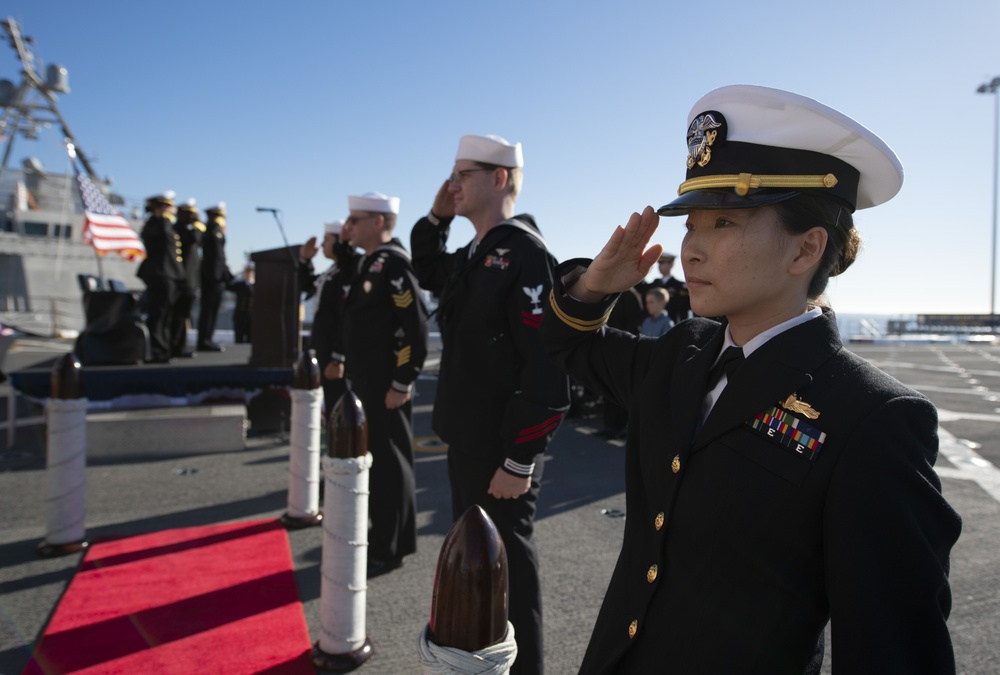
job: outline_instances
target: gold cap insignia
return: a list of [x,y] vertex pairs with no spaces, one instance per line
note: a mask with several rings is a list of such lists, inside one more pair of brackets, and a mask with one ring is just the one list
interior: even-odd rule
[[679,472],[681,465],[679,455],[678,455],[673,458],[671,465],[672,470],[675,474]]
[[687,135],[688,155],[686,168],[691,169],[696,164],[701,167],[705,167],[711,160],[711,147],[715,142],[719,129],[724,124],[714,116],[721,114],[713,112],[706,112],[695,118],[689,127]]
[[779,402],[780,406],[791,412],[801,414],[809,419],[816,419],[821,415],[812,406],[801,399],[793,391],[783,402]]

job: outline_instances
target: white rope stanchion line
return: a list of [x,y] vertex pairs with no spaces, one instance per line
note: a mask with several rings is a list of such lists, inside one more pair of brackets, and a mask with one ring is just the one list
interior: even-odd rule
[[366,583],[362,585],[356,585],[352,582],[332,577],[326,574],[321,569],[321,579],[327,582],[331,585],[353,592],[357,592],[366,591],[368,587]]
[[322,389],[291,389],[292,402],[291,413],[288,506],[288,515],[294,518],[305,518],[319,513],[319,493],[320,471],[319,467],[321,416],[321,410],[323,395]]
[[81,541],[85,538],[86,436],[86,421],[87,399],[61,399],[51,398],[46,402],[47,422],[47,526],[46,541],[50,544],[58,545]]
[[358,488],[326,478],[326,485],[334,487],[345,492],[348,492],[355,495],[364,495],[366,496],[370,494],[368,490]]
[[345,654],[361,648],[366,642],[367,561],[368,496],[369,470],[373,462],[371,455],[367,453],[357,458],[322,457],[322,466],[325,483],[321,577],[320,616],[321,629],[317,647],[329,654]]
[[508,622],[504,638],[498,643],[473,652],[469,652],[454,648],[441,646],[430,641],[428,637],[429,625],[424,627],[418,638],[418,650],[423,675],[507,675],[517,656],[517,650],[512,623]]

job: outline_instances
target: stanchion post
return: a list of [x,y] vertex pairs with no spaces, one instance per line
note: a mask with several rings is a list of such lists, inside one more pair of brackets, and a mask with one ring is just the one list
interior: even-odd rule
[[46,404],[46,471],[48,488],[47,497],[47,527],[46,536],[36,549],[40,557],[55,557],[79,552],[88,546],[85,536],[86,438],[86,419],[87,399],[83,397],[82,365],[72,352],[66,354],[57,361],[51,372],[50,396]]
[[508,568],[505,548],[494,523],[480,506],[472,505],[452,526],[442,546],[436,569],[428,636],[435,644],[471,652],[493,645],[503,640],[507,630],[508,612]]
[[442,546],[436,569],[430,619],[417,641],[420,661],[425,674],[509,673],[518,653],[513,627],[508,620],[508,566],[505,548],[493,521],[478,504],[467,509],[451,528]]
[[368,493],[369,475],[372,459],[368,449],[368,434],[367,421],[361,401],[349,389],[331,410],[328,434],[328,454],[322,458],[325,485],[320,604],[321,636],[314,646],[311,655],[312,664],[319,670],[341,672],[353,670],[368,660],[374,653],[373,646],[366,633]]
[[324,518],[319,506],[321,409],[323,400],[318,362],[313,348],[301,353],[294,367],[293,376],[289,462],[288,510],[279,520],[286,529],[298,529],[319,525]]

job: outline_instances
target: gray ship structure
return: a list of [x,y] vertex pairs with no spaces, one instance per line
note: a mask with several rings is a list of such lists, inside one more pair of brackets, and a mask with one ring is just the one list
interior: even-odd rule
[[49,173],[36,157],[28,156],[16,167],[9,165],[16,141],[37,142],[44,135],[61,134],[61,140],[74,162],[135,231],[141,227],[141,209],[127,205],[122,197],[110,192],[110,181],[97,175],[57,107],[57,96],[69,93],[67,69],[57,64],[49,64],[40,76],[43,66],[30,38],[23,35],[17,22],[8,17],[2,24],[5,39],[16,53],[21,70],[19,82],[0,78],[0,141],[4,145],[0,177],[0,323],[9,330],[43,336],[74,337],[84,326],[80,275],[119,280],[130,289],[142,288],[135,276],[138,260],[130,260],[114,252],[98,255],[94,246],[83,241],[85,214],[77,179],[73,173]]

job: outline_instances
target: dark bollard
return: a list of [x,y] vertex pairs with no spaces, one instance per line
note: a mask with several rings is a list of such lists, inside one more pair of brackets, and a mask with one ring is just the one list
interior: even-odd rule
[[323,671],[344,672],[358,668],[373,655],[373,646],[366,633],[368,493],[369,475],[372,459],[367,448],[367,422],[362,404],[355,394],[348,390],[337,403],[330,415],[327,455],[322,460],[325,483],[320,606],[321,636],[312,649],[311,659],[313,666]]
[[[420,657],[426,672],[442,673],[508,672],[516,656],[513,628],[508,621],[508,568],[505,548],[494,523],[480,506],[474,504],[455,522],[444,541],[437,563],[429,624],[418,642]],[[493,666],[490,670],[484,668],[484,662]],[[463,667],[463,661],[468,661],[468,668]]]
[[83,397],[82,366],[74,353],[67,353],[52,367],[50,399],[46,402],[47,456],[47,524],[46,537],[36,548],[40,557],[55,557],[79,552],[88,546],[85,536],[85,507],[86,419],[87,399]]
[[481,506],[475,505],[467,510],[452,527],[443,543],[436,570],[431,610],[429,638],[436,644],[474,652],[501,641],[505,635],[508,616],[508,583],[506,551],[494,524]]
[[349,389],[338,401],[330,416],[328,454],[332,457],[345,458],[356,458],[368,453],[368,428],[366,415],[361,400]]
[[71,352],[62,356],[52,368],[50,380],[50,394],[51,398],[66,400],[78,399],[83,397],[83,389],[82,366],[75,353]]
[[321,408],[323,399],[318,362],[312,348],[301,354],[294,367],[293,374],[289,463],[288,511],[279,520],[286,529],[298,529],[319,525],[323,518],[319,505]]
[[294,367],[293,374],[293,388],[303,390],[311,390],[320,388],[320,372],[315,350],[311,348],[302,352]]

